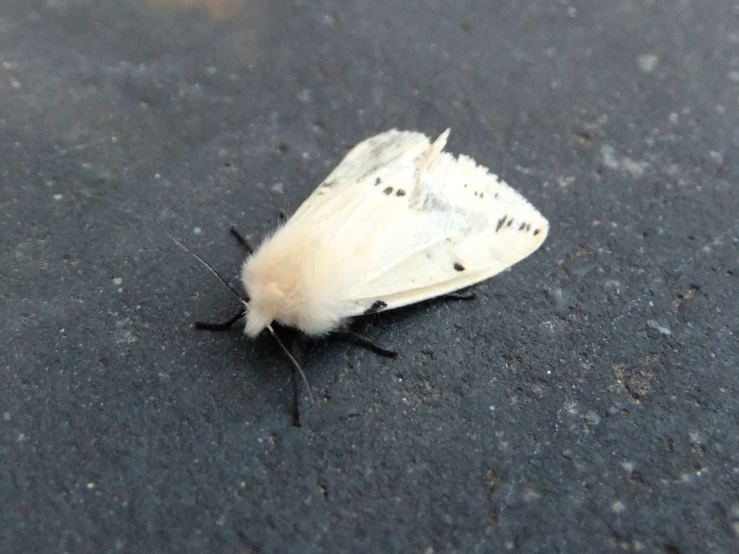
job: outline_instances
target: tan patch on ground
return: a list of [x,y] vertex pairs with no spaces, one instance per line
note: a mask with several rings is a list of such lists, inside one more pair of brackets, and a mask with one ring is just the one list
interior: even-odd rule
[[145,4],[157,9],[170,10],[193,9],[201,9],[206,12],[211,19],[217,22],[225,22],[235,17],[242,12],[246,4],[247,0],[143,0]]

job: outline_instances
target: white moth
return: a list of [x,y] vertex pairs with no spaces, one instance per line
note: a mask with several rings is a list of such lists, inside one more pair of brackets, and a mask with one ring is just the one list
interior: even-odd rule
[[444,151],[449,129],[432,142],[423,133],[391,130],[368,139],[356,145],[285,224],[263,242],[244,262],[241,275],[248,300],[245,304],[245,334],[253,338],[276,322],[318,337],[335,331],[350,317],[389,310],[456,291],[492,277],[531,254],[542,244],[548,233],[548,221],[519,193],[464,154],[457,158]]

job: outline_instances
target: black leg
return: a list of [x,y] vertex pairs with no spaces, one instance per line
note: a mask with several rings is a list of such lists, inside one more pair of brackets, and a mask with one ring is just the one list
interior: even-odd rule
[[296,369],[294,367],[291,374],[293,394],[293,402],[292,425],[294,427],[301,427],[299,407],[299,396],[300,398],[298,382],[299,377]]
[[251,255],[254,251],[252,247],[246,239],[232,226],[230,229],[230,234],[235,238],[247,255]]
[[195,322],[194,325],[195,329],[201,330],[216,331],[223,331],[227,330],[237,321],[243,317],[245,313],[244,308],[228,320],[224,322],[220,323]]
[[466,301],[475,300],[477,297],[474,292],[464,293],[457,292],[453,292],[440,296],[439,299],[444,300],[462,300]]
[[381,356],[389,358],[397,358],[398,352],[386,349],[379,346],[369,339],[351,330],[348,329],[344,330],[338,331],[338,336],[352,341],[363,347],[368,349]]
[[288,220],[288,216],[287,215],[284,211],[280,210],[278,214],[278,222],[280,225],[284,225],[284,223]]
[[[295,365],[293,365],[291,374],[292,388],[292,427],[301,427],[300,414],[300,392],[299,381],[301,377]],[[300,334],[293,334],[289,339],[292,356],[299,365],[302,361],[302,343]],[[307,384],[309,392],[311,387]]]

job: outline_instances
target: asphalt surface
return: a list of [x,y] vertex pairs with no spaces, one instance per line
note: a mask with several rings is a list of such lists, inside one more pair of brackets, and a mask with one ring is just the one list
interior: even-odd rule
[[[0,16],[0,552],[494,553],[501,552],[735,552],[739,543],[739,222],[739,103],[739,6],[731,1],[359,1],[4,0]],[[552,230],[543,248],[511,270],[477,287],[475,303],[433,302],[373,318],[363,324],[366,335],[402,354],[391,361],[334,339],[304,345],[301,354],[318,403],[301,394],[302,428],[292,427],[290,364],[268,337],[249,342],[238,330],[216,335],[192,330],[193,319],[223,320],[239,307],[227,289],[169,239],[155,221],[236,283],[242,253],[227,234],[232,224],[255,241],[275,226],[280,210],[293,211],[355,142],[393,127],[435,134],[451,126],[450,151],[469,155],[501,174],[548,217]]]

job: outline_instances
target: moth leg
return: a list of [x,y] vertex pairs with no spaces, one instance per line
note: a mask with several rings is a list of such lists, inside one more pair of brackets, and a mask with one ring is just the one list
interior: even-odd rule
[[254,250],[248,241],[233,227],[230,228],[230,233],[237,241],[247,255],[253,254]]
[[299,405],[299,399],[300,395],[298,383],[299,377],[297,371],[294,367],[291,373],[291,377],[293,393],[293,397],[292,426],[297,428],[301,427]]
[[[300,388],[299,386],[300,376],[296,368],[294,366],[291,371],[292,391],[292,426],[297,428],[301,427],[299,403],[300,399]],[[296,359],[302,358],[302,352],[300,348],[300,342],[298,337],[294,337],[290,345],[293,355]]]
[[246,310],[241,309],[238,313],[226,321],[221,323],[212,323],[196,321],[194,324],[194,328],[198,330],[219,331],[225,331],[229,329],[235,323],[244,316]]
[[305,341],[305,335],[291,328],[281,326],[276,322],[274,322],[266,328],[282,350],[291,361],[292,401],[292,425],[295,427],[301,427],[300,414],[300,389],[298,381],[302,381],[312,404],[315,404],[315,397],[312,391],[312,388],[302,368],[303,348]]
[[453,292],[440,296],[439,299],[446,300],[461,300],[466,301],[475,300],[478,296],[473,292]]
[[386,349],[378,345],[369,339],[349,329],[346,329],[338,331],[338,335],[343,338],[350,340],[367,349],[381,356],[389,358],[397,358],[398,352]]

